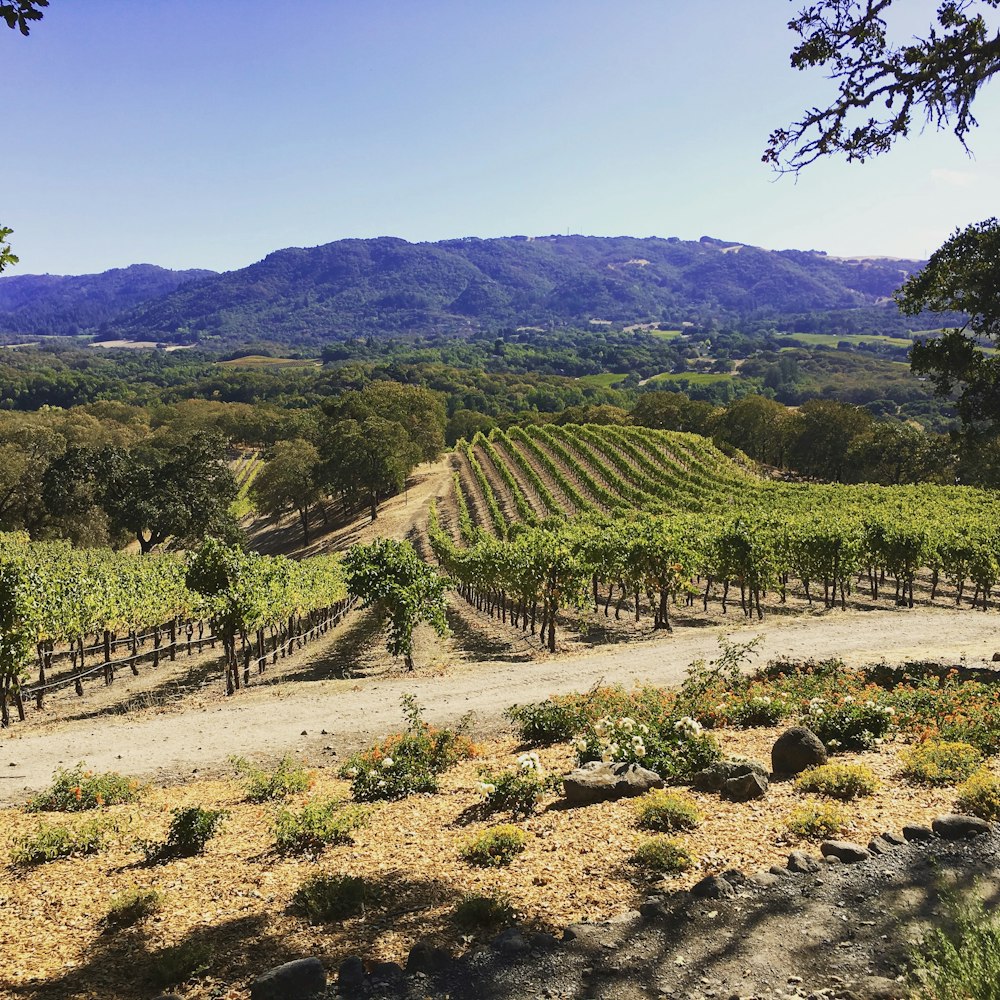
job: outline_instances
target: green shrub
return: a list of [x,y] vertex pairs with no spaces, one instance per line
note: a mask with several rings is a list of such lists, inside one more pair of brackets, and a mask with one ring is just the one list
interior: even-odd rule
[[902,775],[913,783],[933,785],[949,785],[956,784],[968,778],[979,769],[983,761],[982,753],[968,743],[933,740],[913,747],[902,756],[903,766]]
[[1000,918],[994,913],[987,913],[980,901],[957,902],[952,899],[945,926],[933,928],[912,953],[916,974],[923,987],[918,994],[924,1000],[996,1000],[1000,980]]
[[685,795],[654,789],[639,798],[634,805],[638,824],[641,828],[661,832],[670,832],[694,829],[701,822],[701,816],[694,802]]
[[147,843],[142,845],[147,861],[156,862],[182,857],[190,857],[203,853],[208,840],[214,836],[227,814],[224,810],[212,810],[195,806],[183,809],[179,808],[172,810],[173,819],[169,828],[166,840],[163,844]]
[[732,700],[726,703],[726,720],[729,724],[743,728],[768,727],[775,726],[790,713],[790,707],[785,699],[764,695],[754,695]]
[[691,868],[696,862],[694,855],[685,847],[677,841],[665,836],[654,836],[641,842],[632,856],[632,862],[644,868],[661,874],[678,874]]
[[403,703],[408,725],[405,732],[391,736],[381,744],[349,758],[341,770],[340,775],[351,780],[353,797],[358,801],[397,800],[416,793],[436,791],[438,775],[472,753],[472,744],[456,731],[432,727],[422,720],[419,708],[410,696],[404,696]]
[[527,833],[512,824],[503,824],[488,829],[469,840],[460,852],[462,858],[470,863],[487,867],[504,866],[510,864],[515,857],[525,849],[527,841]]
[[873,794],[878,789],[878,780],[870,768],[860,764],[842,764],[832,763],[811,768],[801,773],[795,780],[795,786],[798,791],[811,792],[846,801]]
[[249,802],[261,802],[284,798],[290,795],[307,791],[313,785],[313,775],[304,768],[297,765],[291,756],[284,756],[273,771],[258,768],[242,757],[231,757],[230,762],[243,778],[246,797]]
[[520,738],[523,742],[534,745],[548,745],[561,742],[568,742],[582,726],[583,715],[578,704],[568,698],[554,698],[538,703],[520,706],[514,705],[505,710],[504,715],[514,724]]
[[163,898],[161,893],[153,889],[141,889],[137,888],[113,896],[110,901],[108,910],[101,922],[107,930],[115,930],[130,927],[159,911],[162,905]]
[[813,698],[803,721],[817,736],[830,753],[845,750],[871,750],[887,735],[893,723],[894,708],[881,705],[870,699],[861,702],[848,695],[838,704],[830,704],[823,698]]
[[193,940],[160,950],[150,958],[150,978],[156,986],[163,988],[173,987],[207,970],[211,963],[213,955],[211,946],[207,942]]
[[986,768],[982,768],[971,775],[957,790],[956,808],[963,813],[975,815],[990,821],[1000,819],[1000,779]]
[[557,783],[546,777],[536,753],[530,752],[520,756],[517,770],[493,771],[484,768],[480,772],[479,789],[485,797],[484,805],[487,812],[509,811],[514,817],[526,816],[534,812],[540,797]]
[[810,803],[795,809],[788,818],[787,827],[790,833],[805,839],[824,839],[834,837],[842,833],[846,826],[846,822],[842,809],[831,803]]
[[314,924],[341,921],[350,917],[363,914],[370,898],[371,888],[363,878],[346,875],[316,875],[305,880],[299,887],[293,897],[292,904]]
[[62,858],[96,853],[102,849],[109,824],[97,819],[93,819],[76,827],[40,822],[32,833],[26,834],[16,840],[11,849],[11,861],[17,865],[31,865],[40,864]]
[[345,808],[340,799],[330,798],[308,802],[298,813],[287,809],[279,810],[274,823],[275,847],[281,853],[304,852],[320,852],[325,846],[352,843],[352,833],[364,825],[368,818],[366,810],[355,806]]
[[460,901],[452,916],[452,921],[461,929],[466,931],[491,930],[513,923],[516,919],[516,912],[509,897],[505,894],[489,895],[468,894]]
[[45,791],[31,799],[25,808],[28,812],[57,811],[73,812],[95,809],[103,806],[131,802],[140,796],[144,789],[136,780],[114,772],[98,773],[86,770],[83,762],[70,769],[60,769],[54,774],[52,785]]

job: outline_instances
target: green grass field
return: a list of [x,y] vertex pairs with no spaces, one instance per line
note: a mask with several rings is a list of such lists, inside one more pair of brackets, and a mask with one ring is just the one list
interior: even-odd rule
[[299,359],[277,358],[267,356],[252,355],[226,361],[218,362],[219,366],[232,367],[257,367],[261,368],[268,367],[316,367],[320,365],[319,361],[312,359]]
[[846,342],[854,346],[861,344],[881,344],[904,349],[912,347],[911,339],[872,335],[804,334],[784,334],[780,339],[793,339],[801,344],[811,346],[836,348],[840,342]]
[[623,380],[627,375],[623,373],[602,373],[598,374],[580,376],[577,381],[586,385],[606,388],[610,388]]
[[647,382],[652,383],[679,383],[686,382],[691,385],[709,385],[732,380],[736,377],[732,374],[697,372],[689,373],[664,373],[651,377]]

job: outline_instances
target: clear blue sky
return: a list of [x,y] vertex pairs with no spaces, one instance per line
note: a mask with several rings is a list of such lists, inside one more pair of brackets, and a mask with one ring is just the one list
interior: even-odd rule
[[[824,249],[834,254],[928,255],[953,229],[995,213],[1000,179],[1000,91],[989,88],[978,101],[973,161],[949,134],[925,133],[881,159],[861,166],[827,161],[794,178],[778,179],[759,161],[768,133],[833,93],[820,75],[796,73],[787,64],[794,38],[785,26],[798,0],[346,0],[55,0],[29,37],[0,30],[4,93],[0,222],[13,227],[21,265],[9,273],[88,273],[137,262],[224,270],[241,267],[285,246],[310,246],[342,238],[394,235],[413,240],[560,232],[728,238],[772,248]],[[937,1],[906,0],[906,8],[932,10]]]

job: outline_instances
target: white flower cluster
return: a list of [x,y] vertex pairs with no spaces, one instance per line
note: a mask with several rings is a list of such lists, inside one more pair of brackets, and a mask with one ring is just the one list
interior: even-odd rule
[[477,784],[477,788],[483,795],[488,796],[496,792],[496,786],[489,782],[481,781]]
[[543,773],[539,757],[536,751],[531,751],[521,755],[518,759],[518,764],[521,771],[528,772],[532,772],[539,776]]
[[353,779],[357,777],[359,773],[358,769],[354,767],[350,767],[344,771],[345,776],[350,779]]
[[772,699],[768,696],[763,696],[759,695],[753,697],[750,704],[764,706],[768,706],[772,703]]
[[822,717],[825,713],[823,706],[826,702],[826,700],[822,698],[816,697],[810,700],[808,711],[811,716]]
[[386,770],[391,769],[394,764],[394,760],[390,757],[386,757],[381,764],[382,769]]
[[702,730],[701,724],[696,720],[688,716],[684,716],[674,724],[674,730],[683,738],[691,738],[698,735]]

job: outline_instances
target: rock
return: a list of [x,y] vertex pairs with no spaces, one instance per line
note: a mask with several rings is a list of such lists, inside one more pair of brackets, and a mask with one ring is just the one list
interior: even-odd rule
[[419,941],[414,944],[409,953],[406,964],[405,970],[407,974],[421,973],[433,976],[446,969],[451,962],[451,955],[447,950],[432,945],[425,941]]
[[992,662],[1000,662],[1000,651],[996,652],[992,655]]
[[690,891],[693,896],[704,898],[729,898],[735,895],[737,889],[729,882],[720,876],[710,875],[704,878],[694,885]]
[[868,1000],[907,1000],[912,994],[905,984],[885,977],[875,976],[862,977],[859,985],[861,994]]
[[924,841],[929,840],[933,836],[933,832],[930,827],[916,824],[908,824],[903,826],[902,833],[907,842]]
[[569,773],[563,779],[564,797],[569,804],[584,805],[607,800],[638,796],[654,788],[660,789],[666,786],[663,779],[654,772],[635,764],[611,763],[592,761]]
[[803,874],[818,872],[820,866],[817,860],[802,851],[794,851],[789,854],[786,868],[790,871]]
[[907,842],[905,837],[892,831],[888,831],[881,834],[881,839],[891,846],[902,846]]
[[764,765],[754,761],[748,760],[727,759],[713,763],[706,768],[694,774],[692,778],[692,786],[695,790],[706,791],[720,791],[728,780],[741,777],[750,773],[755,773],[767,780],[768,772]]
[[725,781],[721,790],[722,798],[737,802],[744,802],[764,797],[768,788],[768,778],[754,771],[731,778]]
[[753,884],[762,888],[769,888],[783,881],[779,876],[769,871],[762,871],[754,874],[749,877],[749,881]]
[[373,983],[393,984],[402,980],[404,976],[404,972],[401,966],[394,962],[378,962],[373,965],[370,974],[370,978]]
[[889,850],[889,846],[880,838],[873,838],[869,843],[867,848],[870,854],[875,855],[883,855]]
[[779,878],[787,878],[791,874],[788,868],[785,868],[776,864],[772,864],[768,869],[768,873],[772,874]]
[[517,955],[528,951],[530,946],[519,928],[513,927],[503,930],[492,942],[493,950],[505,955]]
[[651,895],[642,902],[639,907],[639,911],[642,917],[646,919],[651,919],[660,915],[664,912],[663,907],[665,897],[661,895]]
[[992,829],[990,823],[978,817],[974,816],[955,814],[945,814],[935,818],[932,823],[932,831],[943,839],[950,840],[962,839],[987,833]]
[[322,963],[316,958],[305,958],[286,963],[270,970],[257,978],[251,986],[250,993],[251,1000],[304,1000],[324,991],[327,984],[327,978]]
[[772,748],[772,771],[776,774],[797,774],[808,768],[827,763],[828,758],[826,750],[819,738],[810,729],[803,727],[792,727],[779,736]]
[[835,858],[844,863],[856,863],[867,860],[872,856],[867,849],[855,843],[844,841],[824,841],[820,846],[821,855],[828,858]]
[[338,986],[340,993],[348,995],[362,988],[366,981],[366,974],[362,959],[357,956],[350,956],[340,965],[338,975]]

